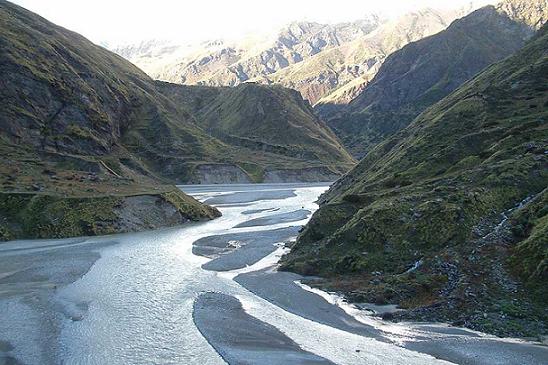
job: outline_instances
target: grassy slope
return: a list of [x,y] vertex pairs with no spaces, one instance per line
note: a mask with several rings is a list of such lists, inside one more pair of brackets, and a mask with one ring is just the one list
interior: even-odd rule
[[[164,182],[151,171],[152,163],[169,153],[187,159],[200,158],[225,147],[196,127],[188,113],[179,109],[155,89],[154,82],[130,63],[94,44],[77,34],[56,26],[38,16],[10,3],[0,1],[0,72],[1,76],[0,101],[0,149],[3,157],[0,163],[0,183],[2,194],[2,208],[0,212],[0,223],[3,239],[26,237],[54,237],[111,232],[116,217],[112,209],[128,196],[151,195],[164,199],[171,196],[170,202],[183,216],[191,219],[212,218],[216,213]],[[93,221],[107,220],[102,228],[95,227]]]
[[408,45],[388,57],[371,83],[348,105],[321,105],[317,107],[318,111],[341,138],[346,147],[356,156],[361,157],[377,143],[408,125],[414,118],[428,107],[441,99],[485,67],[506,57],[521,47],[526,39],[532,34],[532,30],[524,24],[515,22],[492,6],[488,6],[452,23],[447,29],[439,33]]
[[[103,197],[116,196],[116,205],[126,196],[176,194],[182,200],[188,199],[169,183],[196,181],[195,169],[198,165],[220,163],[241,166],[256,181],[261,181],[265,169],[323,167],[341,175],[353,165],[353,161],[325,125],[319,122],[307,132],[326,140],[316,140],[317,146],[306,141],[306,156],[288,156],[283,153],[258,153],[253,148],[219,140],[206,132],[191,113],[198,110],[187,102],[177,103],[162,93],[161,86],[129,62],[73,32],[57,26],[38,16],[6,1],[0,1],[0,145],[3,158],[0,162],[0,192],[12,194],[23,194],[16,205],[22,211],[30,213],[25,207],[29,193],[38,200],[47,195],[56,202],[62,199],[84,199],[103,208],[98,217],[111,214],[112,204],[102,204]],[[25,226],[13,221],[24,217],[0,211],[0,223],[5,227]],[[191,205],[177,206],[184,217],[198,218],[181,208],[201,211],[199,202],[193,201]],[[290,112],[295,115],[304,113],[311,117],[310,108],[303,104],[292,108]],[[332,146],[344,151],[334,156],[322,152]],[[87,214],[84,205],[74,205],[74,213]],[[32,234],[27,230],[15,229],[11,236]],[[48,211],[48,204],[33,205]],[[204,210],[203,217],[211,217],[211,212]],[[67,231],[81,233],[76,226]],[[266,109],[267,116],[279,113]],[[260,127],[263,120],[254,120]],[[80,223],[69,219],[75,226]],[[296,124],[304,119],[295,119]]]
[[250,83],[245,83],[233,88],[220,88],[204,86],[187,86],[164,83],[159,83],[159,87],[177,104],[185,107],[195,115],[198,125],[209,133],[233,148],[238,148],[247,151],[247,155],[234,157],[238,165],[252,175],[262,175],[258,171],[282,169],[325,168],[338,175],[348,171],[354,164],[354,160],[341,145],[338,139],[326,125],[315,116],[310,106],[296,91],[279,86],[267,86]]
[[[346,291],[356,300],[397,302],[413,311],[406,313],[410,318],[447,320],[503,335],[529,335],[546,333],[548,315],[542,301],[546,299],[547,257],[545,189],[548,184],[547,144],[548,92],[548,30],[546,25],[533,40],[514,56],[490,67],[420,115],[406,128],[377,146],[349,173],[342,178],[323,196],[321,206],[304,230],[290,254],[284,260],[285,268],[308,274],[317,274],[328,278],[325,286]],[[515,210],[516,205],[528,197],[536,197],[534,205]],[[502,213],[512,216],[509,221],[502,220]],[[419,269],[406,272],[418,262]]]
[[[182,109],[178,108],[160,93],[156,91],[154,82],[141,71],[120,57],[94,44],[77,34],[56,26],[38,16],[7,2],[1,2],[1,20],[2,24],[0,36],[3,51],[0,65],[3,78],[2,103],[2,142],[17,147],[63,155],[100,156],[110,155],[113,159],[122,158],[132,160],[135,165],[153,166],[156,160],[175,158],[183,165],[194,160],[202,160],[223,152],[224,146],[195,126],[192,117]],[[137,156],[145,161],[138,161]]]

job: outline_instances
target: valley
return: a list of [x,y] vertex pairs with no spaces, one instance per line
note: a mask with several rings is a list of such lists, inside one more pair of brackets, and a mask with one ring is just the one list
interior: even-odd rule
[[73,4],[32,0],[0,1],[0,312],[0,364],[387,364],[544,364],[548,362],[548,29],[548,0],[445,0],[362,2],[347,0],[334,4],[321,0],[316,7],[284,0],[264,11],[238,0],[228,3],[128,2],[88,3],[84,12]]
[[[307,278],[276,270],[276,263],[287,249],[283,243],[292,240],[317,206],[313,202],[328,186],[317,184],[261,184],[249,185],[181,186],[182,190],[201,201],[212,204],[224,214],[216,220],[182,227],[138,233],[59,240],[18,241],[1,245],[0,309],[7,314],[0,323],[2,346],[0,356],[14,363],[78,363],[83,362],[121,364],[160,363],[211,364],[236,363],[261,364],[311,363],[316,364],[439,364],[460,363],[539,364],[547,355],[547,347],[523,341],[502,339],[472,331],[439,324],[385,323],[372,312],[360,310],[327,293],[314,290],[300,283]],[[239,227],[243,222],[272,216],[268,223],[250,227]],[[287,222],[279,218],[301,209],[307,210],[306,218],[296,217]],[[22,269],[33,262],[33,269]]]

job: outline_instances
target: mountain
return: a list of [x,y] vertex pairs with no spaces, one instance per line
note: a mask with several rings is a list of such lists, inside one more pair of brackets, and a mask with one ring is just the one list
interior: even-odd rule
[[[416,41],[445,29],[456,18],[467,14],[468,10],[462,9],[451,11],[442,11],[429,8],[406,14],[396,19],[381,23],[372,31],[366,34],[360,35],[351,40],[324,50],[302,61],[271,74],[255,78],[264,83],[277,83],[300,91],[303,96],[313,104],[324,103],[326,99],[336,102],[349,101],[354,98],[359,90],[345,85],[358,83],[362,88],[371,80],[387,56],[410,42]],[[345,90],[341,96],[341,89]]]
[[336,182],[320,200],[320,207],[299,236],[292,250],[283,260],[283,268],[306,274],[322,276],[324,280],[314,283],[327,289],[344,291],[354,301],[398,304],[408,310],[394,316],[401,318],[450,322],[500,335],[522,336],[545,335],[548,331],[548,315],[546,308],[548,269],[547,212],[548,160],[548,26],[544,26],[526,46],[514,55],[489,67],[419,115],[410,125],[374,147],[354,169]]
[[366,34],[378,26],[379,18],[373,16],[355,22],[332,25],[310,22],[294,22],[275,34],[247,36],[236,40],[214,40],[195,45],[166,46],[166,41],[147,41],[131,46],[118,46],[111,49],[141,67],[154,78],[182,84],[204,84],[212,86],[233,86],[259,75],[267,75],[311,56],[321,51],[347,42],[361,34]]
[[[244,39],[230,42],[223,41],[209,42],[204,43],[201,51],[183,55],[174,62],[159,62],[159,66],[155,68],[148,67],[142,62],[143,58],[139,56],[127,58],[139,66],[148,69],[149,74],[154,78],[171,82],[191,85],[198,84],[213,86],[234,86],[250,80],[265,83],[271,83],[267,76],[289,67],[324,51],[346,43],[360,36],[367,34],[377,27],[380,21],[375,15],[353,22],[333,25],[310,22],[294,22],[274,35]],[[284,86],[293,87],[289,82]],[[304,98],[309,98],[307,94],[303,93]]]
[[[219,211],[198,202],[154,175],[140,159],[133,143],[140,141],[151,146],[160,138],[166,147],[184,140],[209,142],[210,138],[192,124],[188,115],[181,113],[178,120],[173,119],[175,107],[155,91],[154,83],[138,69],[120,57],[93,44],[77,34],[56,26],[36,15],[3,0],[0,4],[0,85],[0,148],[3,157],[0,163],[0,239],[26,237],[60,237],[109,233],[178,224],[188,221],[219,216]],[[189,145],[180,147],[179,151],[189,153]],[[149,153],[160,153],[160,147]],[[148,209],[136,209],[136,204]],[[220,145],[212,141],[211,146]],[[173,136],[176,131],[177,142]]]
[[165,83],[158,81],[159,86],[163,93],[177,105],[183,107],[194,115],[198,125],[208,133],[224,143],[248,151],[244,156],[233,158],[237,165],[247,173],[252,181],[286,182],[291,181],[332,181],[354,166],[354,161],[331,130],[315,115],[309,103],[296,91],[279,86],[265,86],[252,83],[246,83],[233,87],[188,86]]
[[510,0],[500,3],[497,7],[489,6],[480,9],[463,18],[456,20],[444,31],[408,45],[389,56],[373,79],[361,92],[358,96],[347,105],[333,100],[325,100],[316,105],[316,110],[337,134],[352,154],[358,158],[363,157],[371,147],[410,123],[414,118],[428,107],[445,96],[485,67],[508,56],[522,46],[527,38],[532,35],[536,26],[547,18],[547,0],[518,1]]
[[[251,37],[236,41],[213,41],[194,46],[171,46],[162,41],[146,42],[128,47],[116,47],[112,49],[146,71],[153,78],[175,83],[192,85],[196,84],[214,86],[234,86],[244,82],[251,81],[267,84],[273,83],[296,89],[312,104],[349,82],[360,79],[362,85],[372,77],[387,55],[407,44],[445,29],[451,21],[470,12],[473,6],[450,11],[427,9],[407,14],[394,20],[388,20],[372,15],[356,21],[336,24],[323,24],[312,22],[293,22],[274,35]],[[345,93],[355,96],[352,88]]]
[[[296,98],[275,104],[299,115],[289,119],[295,128],[305,129],[316,145],[292,139],[290,145],[274,141],[278,149],[271,151],[261,145],[259,152],[253,136],[248,136],[248,145],[235,141],[224,142],[205,131],[199,119],[181,103],[177,103],[164,94],[165,87],[119,56],[90,42],[82,36],[53,24],[31,12],[5,1],[0,1],[0,149],[4,158],[0,161],[0,234],[3,239],[18,237],[51,237],[99,234],[177,224],[192,219],[211,218],[219,214],[214,208],[205,206],[185,195],[172,184],[183,182],[235,182],[303,180],[333,179],[347,171],[354,162],[327,127],[314,116],[305,102]],[[268,104],[264,101],[261,119],[246,120],[252,125],[263,126],[265,122],[278,123],[281,111],[267,108]],[[269,87],[261,86],[266,90],[260,94],[269,97]],[[293,92],[276,88],[271,93]]]

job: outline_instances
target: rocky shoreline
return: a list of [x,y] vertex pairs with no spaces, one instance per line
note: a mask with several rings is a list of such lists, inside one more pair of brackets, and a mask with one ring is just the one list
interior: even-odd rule
[[[401,310],[394,312],[378,312],[378,316],[386,320],[395,321],[441,322],[503,337],[522,338],[545,343],[548,331],[548,309],[542,304],[542,292],[535,295],[531,294],[535,289],[517,280],[515,274],[507,264],[511,250],[518,244],[515,233],[520,222],[513,216],[534,208],[533,204],[541,204],[544,191],[533,197],[528,197],[513,208],[499,215],[495,214],[484,219],[473,228],[474,238],[465,249],[449,250],[436,258],[418,260],[415,265],[400,275],[391,275],[380,272],[373,272],[365,276],[336,277],[310,281],[308,284],[331,292],[341,293],[349,302],[358,304],[366,302],[378,305],[397,304]],[[431,277],[442,277],[447,278],[439,282],[432,281]]]

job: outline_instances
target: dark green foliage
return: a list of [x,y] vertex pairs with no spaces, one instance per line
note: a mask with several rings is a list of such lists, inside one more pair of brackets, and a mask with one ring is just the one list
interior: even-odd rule
[[[30,194],[0,193],[0,240],[5,240],[19,238],[56,238],[111,234],[126,231],[126,228],[121,225],[120,209],[127,196],[70,197],[64,197],[47,194]],[[155,195],[174,206],[185,220],[197,221],[204,219],[212,219],[220,215],[218,210],[200,203],[175,188],[174,189]]]
[[172,190],[174,191],[166,192],[160,195],[164,200],[170,203],[177,208],[182,215],[193,221],[197,221],[206,218],[212,219],[220,216],[220,212],[216,209],[200,203],[195,199],[185,194],[178,190]]
[[63,198],[46,195],[22,194],[9,194],[1,193],[0,198],[0,210],[5,220],[11,223],[10,237],[36,238],[55,238],[81,236],[113,233],[116,231],[114,227],[117,217],[114,211],[115,206],[120,204],[120,198],[111,197],[91,198]]

